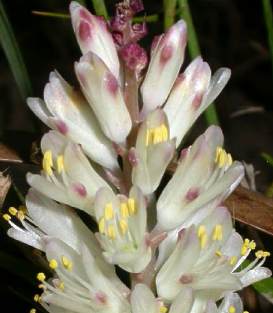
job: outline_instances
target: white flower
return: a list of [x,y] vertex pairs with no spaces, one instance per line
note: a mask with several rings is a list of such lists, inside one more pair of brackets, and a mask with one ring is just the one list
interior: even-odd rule
[[[201,291],[212,299],[217,300],[222,297],[227,292],[239,290],[259,280],[269,277],[271,273],[269,269],[262,267],[266,257],[269,256],[269,252],[259,251],[256,252],[256,259],[246,268],[242,270],[238,270],[239,267],[249,254],[257,246],[254,242],[247,239],[243,241],[240,235],[233,230],[232,222],[230,214],[227,209],[221,207],[216,209],[213,213],[206,218],[197,226],[194,225],[186,229],[182,229],[178,234],[176,244],[172,241],[169,242],[170,247],[164,246],[161,252],[164,256],[165,260],[158,273],[156,279],[157,290],[160,297],[169,301],[173,300],[184,286],[190,287],[197,291]],[[171,249],[173,245],[175,246],[173,250]]]
[[45,246],[46,255],[50,267],[56,272],[56,277],[50,281],[46,281],[46,277],[43,273],[39,273],[37,277],[40,282],[43,292],[39,299],[41,303],[45,308],[50,310],[51,305],[59,307],[73,312],[82,313],[102,312],[107,313],[129,313],[129,304],[126,298],[128,294],[128,288],[119,281],[118,284],[110,280],[107,273],[103,272],[97,263],[96,259],[83,243],[80,254],[75,251],[58,239],[48,239]]
[[223,137],[221,129],[215,126],[210,126],[204,134],[197,138],[194,144],[187,149],[183,150],[181,160],[173,176],[161,194],[157,202],[158,222],[161,228],[167,230],[173,229],[184,223],[187,219],[193,216],[198,210],[212,202],[217,205],[227,197],[237,186],[243,177],[244,171],[243,167],[240,162],[233,162],[231,156],[222,149]]
[[131,149],[129,153],[129,160],[132,165],[132,183],[137,186],[147,195],[153,193],[157,188],[167,167],[173,156],[175,151],[175,142],[169,138],[169,125],[166,116],[162,110],[158,109],[149,114],[145,120],[141,125],[138,132],[136,143],[136,147]]
[[119,69],[120,65],[116,49],[111,35],[107,28],[106,23],[102,17],[95,16],[91,14],[88,10],[76,2],[72,1],[70,5],[70,10],[73,28],[78,42],[82,52],[84,55],[88,52],[92,52],[99,56],[118,80],[119,77]]
[[216,98],[228,82],[231,73],[229,69],[225,68],[219,69],[211,78],[211,71],[209,65],[203,61],[201,57],[197,57],[176,80],[168,99],[164,106],[164,110],[168,118],[170,129],[170,138],[176,138],[176,147],[178,147],[187,132],[195,121],[203,112]]
[[142,113],[143,117],[148,113],[160,106],[165,102],[174,83],[184,59],[184,54],[186,43],[186,25],[184,21],[180,20],[167,31],[166,34],[161,35],[153,45],[151,53],[151,58],[146,76],[141,87],[141,92],[143,100],[143,106]]
[[103,254],[107,261],[112,264],[116,264],[127,271],[135,273],[141,272],[151,260],[151,248],[146,241],[147,238],[146,233],[147,221],[146,202],[140,190],[136,187],[132,187],[129,194],[129,198],[123,195],[115,195],[110,189],[102,188],[97,192],[94,207],[97,222],[98,222],[99,231],[97,237],[104,251]]
[[49,127],[59,131],[62,134],[71,140],[82,145],[82,147],[87,155],[94,161],[101,165],[113,170],[118,168],[117,157],[113,147],[111,141],[104,136],[94,115],[88,104],[81,94],[73,89],[57,72],[51,72],[49,79],[49,83],[46,84],[44,91],[44,98],[45,102],[38,98],[28,98],[27,102],[32,111]]
[[30,185],[48,197],[60,202],[86,211],[88,214],[93,215],[92,203],[96,192],[100,187],[106,187],[110,188],[106,182],[97,174],[84,154],[78,145],[67,141],[62,135],[55,131],[51,131],[42,137],[41,146],[43,154],[43,170],[41,175],[28,173],[27,176],[27,180]]
[[75,63],[75,70],[83,92],[86,97],[96,116],[104,133],[108,138],[117,143],[123,143],[125,140],[131,129],[132,125],[131,119],[125,103],[123,97],[118,81],[100,57],[92,52],[89,52],[83,56],[78,63]]

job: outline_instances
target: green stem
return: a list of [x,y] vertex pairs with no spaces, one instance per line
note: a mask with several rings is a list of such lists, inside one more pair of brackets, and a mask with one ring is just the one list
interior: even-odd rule
[[109,19],[109,18],[105,4],[104,0],[92,0],[93,5],[96,15],[104,16],[105,19]]
[[177,0],[163,0],[164,14],[164,28],[165,30],[172,26],[173,25],[175,20],[176,10]]
[[[187,24],[188,32],[188,48],[191,59],[193,59],[199,55],[201,54],[200,47],[198,41],[197,35],[195,30],[191,14],[190,8],[188,2],[188,0],[178,0],[179,8],[180,12],[180,16],[184,19]],[[205,112],[205,117],[208,125],[215,124],[219,125],[219,119],[215,107],[214,103],[212,103]]]
[[265,24],[267,29],[268,35],[268,42],[270,51],[270,55],[272,64],[272,71],[273,69],[273,18],[271,2],[270,0],[262,0],[263,9]]
[[7,16],[3,5],[1,0],[0,1],[0,41],[5,54],[18,87],[20,93],[23,100],[32,93],[32,90],[30,81],[24,61],[17,42],[11,26]]

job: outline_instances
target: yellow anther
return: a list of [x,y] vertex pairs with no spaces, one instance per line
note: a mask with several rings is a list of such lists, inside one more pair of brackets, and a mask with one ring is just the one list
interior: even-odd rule
[[221,251],[217,250],[215,253],[216,256],[221,257],[222,255]]
[[222,148],[218,146],[216,149],[215,158],[214,162],[215,160],[215,163],[218,163],[219,156],[222,150]]
[[39,302],[40,300],[40,295],[39,294],[35,294],[33,299],[34,299],[35,302]]
[[110,220],[113,219],[114,215],[113,207],[111,201],[109,204],[108,202],[105,206],[104,212],[104,216],[106,220]]
[[108,228],[107,233],[109,238],[113,240],[116,238],[116,233],[114,225],[109,225]]
[[235,256],[233,256],[231,257],[229,262],[231,266],[235,265],[237,261],[237,257]]
[[244,256],[245,256],[248,250],[248,246],[243,244],[242,248],[241,249],[241,255]]
[[218,224],[217,224],[214,229],[213,236],[213,240],[216,241],[216,240],[221,241],[223,237],[222,229],[222,225]]
[[16,216],[17,212],[18,212],[16,208],[14,207],[10,207],[8,210],[11,215]]
[[161,127],[157,127],[153,129],[153,144],[161,143],[163,140],[163,136]]
[[168,310],[169,309],[165,306],[164,305],[160,306],[160,310],[159,308],[160,313],[166,313]]
[[228,153],[227,156],[227,165],[230,166],[232,165],[233,161],[232,157],[230,153]]
[[99,231],[101,234],[105,233],[105,220],[106,219],[102,218],[99,220],[98,228],[99,226]]
[[127,231],[128,229],[128,225],[125,219],[121,219],[119,222],[120,229],[123,236]]
[[64,282],[60,282],[60,285],[59,283],[58,287],[60,290],[64,290]]
[[206,227],[204,225],[200,225],[198,229],[198,236],[199,238],[204,234],[206,233]]
[[161,125],[162,139],[163,141],[167,141],[168,139],[168,129],[165,124],[163,124]]
[[8,214],[3,214],[3,218],[7,221],[10,221],[11,220],[11,216]]
[[202,234],[200,238],[200,245],[202,249],[204,249],[206,245],[207,241],[207,233],[206,232]]
[[224,149],[222,149],[219,155],[218,160],[218,166],[221,168],[225,166],[227,162],[227,155]]
[[41,282],[43,282],[46,278],[45,274],[42,272],[41,272],[37,274],[37,279]]
[[44,154],[42,165],[43,166],[43,170],[44,170],[46,174],[51,175],[52,175],[52,168],[53,164],[52,157],[52,152],[49,150],[47,150]]
[[128,203],[129,215],[132,215],[136,213],[136,209],[135,200],[132,198],[128,198]]
[[54,270],[58,267],[58,261],[57,263],[56,259],[51,259],[49,263],[49,267]]
[[17,218],[20,220],[21,220],[25,219],[25,215],[23,211],[22,210],[18,210],[17,214]]
[[18,208],[18,210],[23,212],[24,213],[28,212],[27,211],[27,209],[25,205],[20,205]]
[[236,313],[236,309],[232,304],[230,307],[229,305],[228,312],[231,313]]
[[250,313],[247,311],[243,311],[243,313]]
[[126,218],[129,217],[129,211],[127,203],[123,203],[125,202],[121,203],[120,209],[120,213],[122,217],[122,218]]
[[29,312],[30,313],[36,313],[36,309],[32,308]]
[[146,133],[146,137],[145,142],[146,147],[148,146],[152,143],[153,139],[153,133],[152,129],[147,129]]
[[65,256],[62,256],[61,259],[62,263],[65,269],[66,268],[68,270],[72,270],[73,263]]
[[57,158],[57,162],[56,160],[57,166],[57,172],[60,174],[63,170],[64,172],[64,157],[63,155],[59,155]]
[[270,252],[266,251],[264,251],[264,257],[269,257],[271,255]]
[[265,251],[261,250],[260,250],[256,252],[255,255],[256,257],[260,259],[260,258],[264,258],[270,256],[270,252]]
[[244,245],[248,246],[250,242],[250,241],[247,237],[244,241]]
[[253,240],[249,243],[249,247],[251,250],[255,250],[256,248],[256,244],[254,240]]

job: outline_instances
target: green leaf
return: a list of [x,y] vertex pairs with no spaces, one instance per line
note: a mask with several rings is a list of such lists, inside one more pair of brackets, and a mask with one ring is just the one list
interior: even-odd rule
[[93,5],[96,15],[104,16],[105,19],[109,19],[107,11],[104,0],[92,0]]
[[2,3],[2,0],[0,0],[0,41],[5,54],[18,87],[20,93],[23,100],[32,93],[31,90],[31,85],[25,64],[17,42],[11,26]]
[[263,152],[261,155],[264,160],[270,165],[273,167],[273,156],[272,156],[268,154]]
[[263,11],[264,15],[265,25],[267,30],[268,36],[268,41],[270,52],[270,56],[272,64],[272,71],[273,69],[273,18],[271,2],[270,0],[264,0],[262,1],[263,7]]

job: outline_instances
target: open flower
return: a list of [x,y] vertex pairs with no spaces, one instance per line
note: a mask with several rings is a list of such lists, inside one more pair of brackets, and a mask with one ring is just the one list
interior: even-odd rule
[[210,126],[204,134],[197,138],[194,144],[190,147],[182,151],[182,158],[173,176],[161,194],[157,202],[158,222],[163,229],[170,230],[175,228],[182,224],[189,218],[193,216],[198,210],[212,202],[217,205],[227,197],[236,187],[242,179],[244,172],[243,167],[240,162],[233,162],[230,154],[227,154],[222,147],[223,141],[223,136],[220,128],[215,126]]
[[128,312],[129,304],[126,298],[128,291],[127,287],[119,280],[118,284],[110,280],[106,273],[101,271],[94,256],[93,256],[83,243],[81,252],[77,253],[64,243],[57,239],[48,239],[46,245],[46,254],[50,268],[54,270],[57,276],[52,281],[46,281],[45,273],[39,273],[36,278],[41,282],[40,286],[43,290],[43,294],[38,298],[42,306],[50,312],[51,305],[78,313],[101,312],[99,311],[110,313]]
[[106,182],[97,174],[84,154],[78,145],[67,141],[62,135],[54,131],[50,131],[49,133],[43,136],[41,143],[41,147],[43,154],[43,170],[41,175],[28,173],[27,178],[28,183],[43,194],[53,199],[62,203],[67,204],[85,211],[89,214],[93,215],[92,203],[96,192],[100,187],[106,187],[110,188]]
[[146,202],[139,188],[135,187],[132,187],[128,198],[123,195],[115,195],[110,189],[102,188],[97,192],[94,207],[96,218],[98,222],[99,231],[97,237],[104,251],[103,254],[107,261],[112,264],[116,264],[127,271],[135,273],[141,272],[147,265],[151,258],[151,247],[149,247],[146,241],[146,227],[147,221]]
[[28,98],[27,102],[32,111],[49,127],[58,131],[65,136],[76,143],[80,144],[85,152],[92,160],[109,169],[114,170],[118,168],[117,157],[111,142],[104,136],[94,115],[87,102],[80,93],[75,90],[56,72],[51,72],[49,79],[49,83],[46,84],[44,91],[44,101],[38,98]]
[[233,230],[231,216],[227,209],[223,208],[217,208],[213,213],[203,220],[201,224],[184,229],[179,232],[175,246],[172,252],[168,255],[170,249],[164,251],[166,260],[158,272],[156,279],[156,283],[159,296],[171,302],[175,298],[183,287],[187,286],[206,294],[212,299],[217,300],[222,297],[227,292],[239,290],[246,286],[271,275],[270,270],[262,266],[269,253],[262,251],[256,251],[256,259],[249,266],[242,270],[238,270],[239,267],[249,254],[257,246],[254,242],[247,239],[243,241],[240,235]]
[[136,143],[136,147],[131,149],[129,153],[129,160],[132,165],[132,180],[133,184],[139,186],[145,195],[153,193],[157,188],[166,169],[174,154],[175,148],[175,142],[169,138],[169,127],[167,119],[163,111],[158,109],[149,114],[145,120],[141,125],[138,132]]

